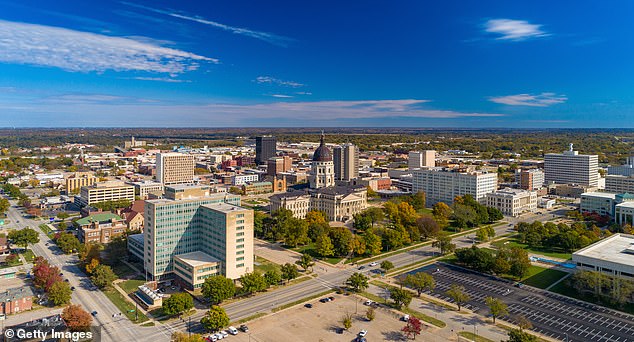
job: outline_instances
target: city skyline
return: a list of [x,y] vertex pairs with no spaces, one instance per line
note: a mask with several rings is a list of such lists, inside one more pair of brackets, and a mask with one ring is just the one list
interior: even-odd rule
[[604,7],[588,2],[556,3],[541,1],[517,4],[499,1],[452,3],[405,2],[395,3],[367,2],[362,5],[330,2],[303,4],[284,2],[240,5],[230,3],[210,4],[187,1],[176,4],[159,1],[147,5],[141,2],[111,1],[94,4],[71,1],[60,3],[0,1],[0,115],[6,127],[382,127],[631,128],[633,100],[629,93],[633,71],[628,60],[634,50],[633,38],[628,34],[634,27],[628,17],[634,5],[621,0]]

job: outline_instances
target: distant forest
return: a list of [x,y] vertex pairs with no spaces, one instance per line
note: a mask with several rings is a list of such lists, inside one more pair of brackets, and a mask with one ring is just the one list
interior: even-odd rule
[[[384,151],[405,153],[410,150],[428,149],[443,150],[464,150],[471,153],[480,153],[483,158],[503,158],[515,153],[521,154],[520,159],[542,158],[544,153],[560,152],[568,149],[570,142],[580,153],[599,154],[599,163],[616,165],[623,163],[626,157],[633,153],[634,130],[566,129],[528,129],[524,130],[498,129],[435,129],[413,128],[325,128],[327,143],[352,143],[358,145],[362,151]],[[11,149],[61,145],[65,143],[81,143],[98,145],[101,150],[110,150],[114,146],[121,145],[132,136],[139,140],[145,140],[162,146],[184,145],[198,147],[205,145],[212,147],[217,146],[243,145],[245,141],[258,135],[267,134],[275,135],[279,141],[291,142],[310,141],[317,142],[322,129],[314,128],[103,128],[70,128],[68,129],[0,129],[0,147]]]

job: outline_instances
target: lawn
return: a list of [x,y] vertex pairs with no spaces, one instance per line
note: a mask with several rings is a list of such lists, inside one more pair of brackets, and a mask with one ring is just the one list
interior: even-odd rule
[[313,258],[321,260],[327,262],[331,264],[336,264],[344,258],[329,257],[323,258],[318,255],[315,250],[315,244],[311,242],[310,244],[304,246],[293,248],[290,249],[301,253],[306,253],[312,256]]
[[458,334],[461,336],[469,340],[477,342],[495,342],[489,339],[475,334],[471,332],[463,331],[459,332]]
[[50,236],[52,234],[52,230],[50,228],[47,224],[40,224],[38,227],[46,234]]
[[272,262],[268,260],[258,256],[256,256],[254,269],[259,272],[263,274],[271,270],[277,270],[279,274],[281,272],[280,267],[279,265]]
[[141,323],[146,321],[149,319],[140,311],[138,311],[138,320],[135,322],[136,309],[135,305],[127,301],[119,292],[114,289],[109,289],[102,291],[106,296],[127,318],[136,323]]
[[552,287],[550,290],[552,292],[558,293],[563,295],[603,306],[631,314],[634,314],[634,303],[629,303],[621,307],[608,303],[599,300],[593,296],[588,294],[580,293],[574,288],[570,286],[566,280],[565,280]]
[[131,279],[133,280],[129,280],[119,283],[118,285],[128,294],[133,292],[137,290],[138,286],[142,285],[146,282],[143,280]]
[[[119,263],[119,264],[113,267],[112,268],[113,272],[117,275],[118,278],[122,279],[132,275],[136,274],[137,272],[124,263]],[[141,278],[136,278],[139,279]]]
[[533,286],[539,288],[544,289],[562,278],[569,273],[563,271],[535,266],[530,266],[529,273],[522,282],[527,285]]
[[28,249],[27,249],[25,253],[23,255],[27,262],[32,263],[35,256],[32,250]]
[[526,250],[528,253],[542,255],[548,257],[556,258],[560,259],[567,260],[571,258],[571,253],[562,252],[558,252],[552,249],[538,248],[529,248],[527,244],[520,243],[516,238],[511,238],[509,239],[503,239],[492,243],[496,248],[506,247],[510,248],[514,247],[518,247]]

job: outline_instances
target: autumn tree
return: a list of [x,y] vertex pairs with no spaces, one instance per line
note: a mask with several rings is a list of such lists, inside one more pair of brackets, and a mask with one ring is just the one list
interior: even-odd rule
[[194,334],[178,331],[177,331],[172,334],[171,339],[172,342],[205,342],[207,341],[204,337],[199,334]]
[[70,303],[72,291],[68,282],[58,281],[51,285],[51,286],[47,292],[49,298],[53,304],[57,306],[66,304]]
[[335,252],[334,251],[334,247],[330,238],[325,232],[317,237],[315,245],[315,250],[320,256],[324,257],[333,256]]
[[366,317],[368,320],[369,321],[373,321],[375,319],[376,315],[375,309],[373,307],[369,307],[366,312]]
[[421,234],[422,238],[426,239],[431,238],[437,236],[441,229],[440,225],[436,221],[431,215],[425,215],[420,217],[416,220],[416,224],[418,228],[419,233]]
[[449,218],[451,217],[452,211],[450,207],[446,204],[443,202],[438,202],[433,206],[432,213],[434,217],[434,218],[439,225],[443,228],[448,226]]
[[342,324],[346,330],[350,329],[352,326],[352,315],[349,313],[345,313],[341,320]]
[[401,331],[405,333],[408,339],[411,338],[415,340],[416,336],[421,334],[422,328],[422,322],[417,318],[413,316],[409,318],[405,327],[403,327]]
[[75,305],[71,304],[64,309],[61,315],[62,318],[71,331],[86,331],[89,329],[92,322],[92,316],[85,310],[79,305]]

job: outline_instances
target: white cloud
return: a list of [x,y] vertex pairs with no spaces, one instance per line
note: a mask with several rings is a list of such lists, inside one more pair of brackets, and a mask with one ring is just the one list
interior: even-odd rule
[[228,25],[198,17],[191,16],[153,8],[137,4],[126,2],[121,3],[134,7],[140,8],[157,13],[177,18],[196,22],[214,27],[237,34],[246,36],[264,41],[276,45],[286,47],[293,39],[275,34],[238,27]]
[[184,80],[171,78],[163,77],[165,78],[151,77],[134,77],[133,79],[137,80],[148,81],[166,82],[169,83],[191,83],[191,81],[189,80]]
[[273,94],[269,96],[271,96],[277,98],[293,98],[293,96],[282,94]]
[[566,102],[569,99],[564,95],[548,92],[544,92],[540,94],[521,94],[504,96],[496,97],[491,97],[488,99],[492,102],[508,105],[517,106],[524,106],[545,107]]
[[0,20],[0,62],[55,67],[69,71],[82,72],[102,72],[107,70],[122,71],[138,71],[162,73],[173,75],[197,69],[200,62],[218,63],[217,59],[202,56],[187,52],[129,38],[115,37],[63,28],[23,23],[4,21]]
[[532,24],[523,20],[501,19],[491,19],[486,22],[485,27],[486,32],[492,33],[501,35],[496,39],[519,41],[528,39],[548,36],[549,34],[541,30],[542,25]]
[[268,76],[258,76],[254,81],[260,84],[271,84],[296,88],[305,86],[305,84],[300,83],[292,81],[287,81]]
[[300,95],[312,95],[312,92],[295,92],[295,94]]

